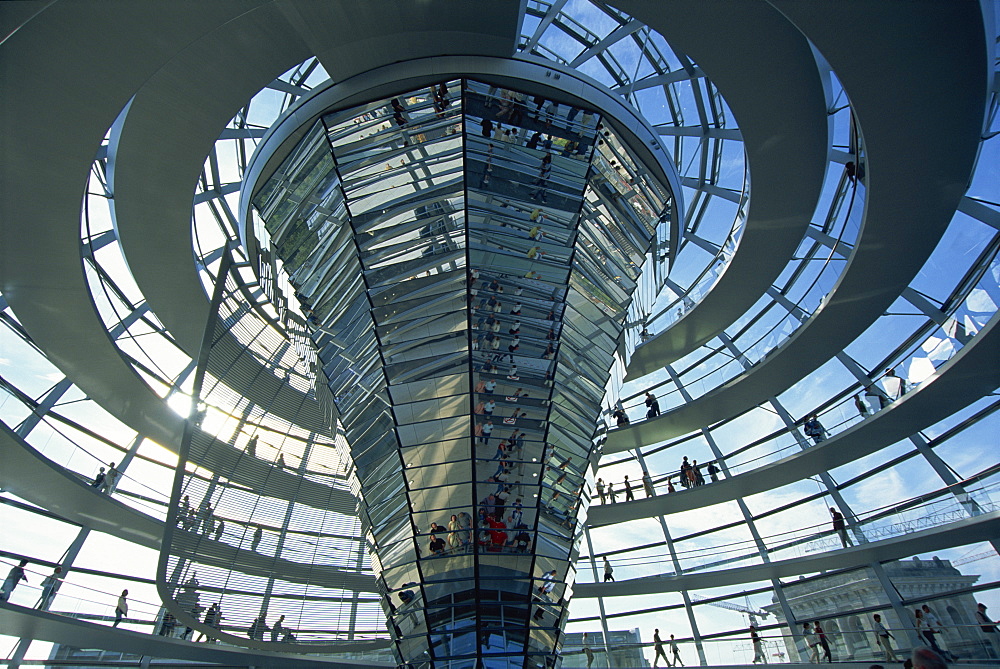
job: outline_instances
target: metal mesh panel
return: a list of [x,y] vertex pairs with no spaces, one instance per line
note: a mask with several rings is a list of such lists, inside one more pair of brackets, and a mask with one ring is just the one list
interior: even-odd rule
[[[376,599],[375,582],[362,545],[355,498],[347,484],[338,436],[332,429],[312,430],[322,412],[317,401],[301,393],[288,393],[268,369],[302,374],[290,345],[247,301],[227,254],[213,301],[212,315],[199,361],[192,413],[185,430],[157,578],[160,593],[178,621],[210,637],[257,647],[293,646],[298,650],[349,651],[380,647],[384,642],[357,642],[379,636],[384,620],[354,617],[361,606],[370,612]],[[262,364],[255,372],[240,364],[236,341],[254,349]],[[276,402],[294,400],[281,407],[280,418],[272,412],[275,406],[250,402],[244,397],[268,398],[267,389]],[[231,388],[249,389],[242,398]],[[215,407],[235,407],[227,413]]]

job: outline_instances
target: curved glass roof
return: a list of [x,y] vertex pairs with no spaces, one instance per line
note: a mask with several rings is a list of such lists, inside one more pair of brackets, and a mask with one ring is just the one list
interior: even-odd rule
[[[835,659],[880,661],[871,615],[879,612],[903,649],[916,642],[911,609],[926,602],[943,623],[943,645],[958,658],[991,660],[999,652],[977,629],[973,615],[977,600],[999,609],[996,529],[996,355],[992,334],[998,302],[997,91],[989,87],[973,105],[982,121],[937,114],[938,102],[923,106],[953,147],[975,145],[976,161],[958,172],[943,214],[909,211],[891,179],[893,141],[871,112],[880,88],[908,101],[917,85],[864,35],[830,37],[841,16],[805,16],[789,2],[755,3],[711,19],[720,26],[753,18],[782,54],[780,35],[800,35],[823,96],[823,160],[809,163],[821,175],[790,253],[756,259],[776,270],[766,288],[744,297],[748,304],[716,318],[711,299],[729,289],[727,270],[756,231],[753,209],[774,192],[754,143],[752,119],[715,61],[675,36],[665,16],[628,16],[611,3],[528,0],[511,41],[510,55],[574,70],[621,96],[647,119],[675,164],[683,189],[683,222],[672,262],[638,298],[624,341],[636,350],[627,378],[618,371],[601,417],[609,430],[601,459],[587,475],[585,494],[594,498],[582,544],[562,648],[567,662],[584,661],[587,646],[601,667],[654,658],[653,631],[677,637],[684,663],[750,663],[755,653],[746,626],[757,625],[769,662],[795,661],[805,652],[802,624],[818,621],[831,634]],[[135,81],[113,76],[80,92],[59,78],[77,73],[60,55],[104,72],[87,46],[68,42],[56,27],[71,19],[121,37],[119,60],[175,27],[192,43],[185,21],[249,32],[225,12],[186,17],[157,7],[149,25],[127,15],[79,17],[62,2],[28,17],[0,47],[11,97],[4,124],[30,137],[35,123],[48,127],[59,154],[42,142],[23,152],[17,136],[4,135],[19,163],[5,162],[5,234],[12,257],[5,265],[2,289],[3,509],[10,531],[0,548],[3,565],[29,558],[28,574],[0,612],[6,628],[15,606],[38,606],[100,625],[110,624],[119,591],[129,588],[131,607],[122,629],[157,632],[164,612],[153,579],[178,456],[175,439],[191,413],[195,351],[177,319],[203,324],[205,311],[195,299],[159,310],[127,236],[137,226],[115,206],[136,196],[115,182],[119,149],[134,129],[124,105],[160,67],[135,56],[127,66]],[[253,429],[305,438],[285,407],[312,392],[303,324],[289,319],[237,242],[238,195],[250,156],[278,118],[330,77],[300,24],[302,47],[273,47],[267,86],[240,91],[227,125],[190,115],[192,137],[207,127],[217,136],[188,167],[191,205],[170,244],[188,251],[206,305],[226,253],[242,285],[237,293],[259,326],[230,340],[237,367],[279,392],[276,412],[257,415],[235,380],[211,399],[200,419],[208,434]],[[947,101],[996,74],[996,53],[955,57],[948,35],[970,42],[973,30],[996,50],[992,20],[971,6],[948,16],[916,13],[896,27],[907,36],[924,22],[940,28],[919,52],[904,41],[892,44]],[[330,602],[336,629],[351,639],[388,636],[385,617],[366,593]],[[17,73],[24,57],[38,65],[33,75],[84,112],[71,129],[24,100],[36,93]],[[359,520],[347,517],[333,532],[352,561],[323,560],[369,575]],[[31,292],[30,263],[63,282],[81,280],[89,299],[68,304],[73,291]],[[891,283],[892,289],[856,323],[827,317],[845,302],[870,300]],[[43,660],[53,640],[8,638],[9,656]],[[857,278],[881,224],[898,242]],[[937,143],[932,161],[905,160],[916,175],[955,164]],[[112,461],[121,472],[111,496],[88,485]],[[118,379],[98,378],[84,365],[111,350],[121,360],[105,365]],[[885,73],[853,67],[842,48],[883,61]],[[42,597],[41,583],[57,564],[68,572],[52,597]],[[844,19],[876,28],[889,19],[869,7]],[[330,450],[330,488],[348,493],[350,484]],[[219,471],[200,466],[187,469],[194,485],[209,485]],[[277,518],[259,545],[293,529]],[[700,11],[685,5],[670,20],[684,26]],[[661,416],[647,420],[646,391],[656,394]],[[226,522],[220,541],[251,541]],[[35,229],[50,237],[34,251],[23,243]],[[256,458],[276,459],[278,447],[264,439]],[[118,649],[115,633],[93,636],[98,645]],[[88,173],[51,172],[79,163],[87,155]],[[831,523],[831,507],[846,518],[843,536]],[[905,126],[912,109],[901,102],[894,123]],[[689,489],[683,458],[699,466]],[[631,423],[620,428],[613,412],[620,404]],[[868,213],[890,210],[895,196],[901,219]],[[222,74],[214,85],[223,90],[240,77]],[[957,57],[945,76],[932,62]],[[68,200],[77,208],[70,220],[57,207]],[[622,482],[627,474],[635,501],[626,501]],[[605,556],[616,583],[604,584]],[[106,342],[88,336],[89,318]],[[922,236],[930,241],[918,250],[908,240]],[[365,656],[371,663],[388,657],[376,650]],[[45,48],[59,34],[63,49]],[[223,30],[205,42],[230,40]],[[236,66],[218,59],[221,74]],[[651,498],[641,478],[649,471]]]

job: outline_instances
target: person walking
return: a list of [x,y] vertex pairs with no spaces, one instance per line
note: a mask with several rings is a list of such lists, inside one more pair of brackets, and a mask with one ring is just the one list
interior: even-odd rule
[[655,496],[655,493],[652,480],[647,470],[643,470],[642,481],[643,487],[646,494],[647,498]]
[[933,612],[928,605],[924,604],[921,608],[923,615],[923,620],[925,627],[923,636],[931,646],[933,650],[939,654],[947,661],[953,661],[951,654],[947,651],[941,648],[936,641],[936,635],[942,634],[942,626],[939,619]]
[[681,484],[684,488],[688,488],[691,486],[691,482],[693,478],[690,474],[691,467],[687,456],[683,456],[679,471],[680,475],[679,480]]
[[919,607],[914,610],[914,626],[917,632],[918,636],[928,642],[933,647],[936,645],[933,640],[933,632],[929,636],[927,633],[927,627],[924,619],[922,610]]
[[127,595],[128,597],[128,589],[122,591],[122,593],[118,599],[115,611],[116,617],[112,627],[117,627],[121,621],[123,617],[127,616],[128,610]]
[[660,415],[660,409],[657,398],[650,392],[647,392],[645,398],[645,404],[647,407],[647,418],[652,418]]
[[990,618],[986,613],[988,607],[982,603],[977,603],[977,607],[974,615],[976,621],[987,640],[995,649],[1000,650],[1000,644],[997,643],[1000,641],[1000,632],[998,632],[997,623]]
[[604,561],[604,582],[614,582],[613,569],[606,555],[603,559]]
[[42,593],[38,605],[38,609],[43,610],[47,610],[58,589],[58,585],[62,578],[62,567],[57,565],[54,569],[53,573],[46,577],[42,583]]
[[629,420],[627,416],[624,411],[620,408],[616,408],[612,413],[612,418],[614,418],[616,422],[617,427],[621,428],[629,425]]
[[824,661],[829,663],[832,662],[832,658],[831,651],[827,637],[820,624],[819,621],[814,623],[814,629],[818,646],[822,649],[824,656]]
[[223,536],[225,526],[224,521],[220,519],[215,527],[214,533],[214,537],[215,541],[220,541],[222,534]]
[[675,638],[675,634],[671,634],[669,644],[671,651],[673,662],[672,666],[677,666],[678,664],[683,667],[685,666],[679,654],[678,644]]
[[897,375],[894,368],[888,368],[883,379],[883,386],[890,400],[897,400],[903,397],[907,391],[905,380]]
[[598,478],[596,482],[596,490],[598,494],[601,504],[606,504],[605,489],[604,484],[602,479]]
[[764,651],[760,636],[757,634],[755,626],[752,623],[749,628],[749,631],[754,652],[754,657],[752,662],[755,664],[761,662],[767,665],[766,655]]
[[818,663],[819,659],[819,645],[815,633],[809,623],[804,623],[802,633],[807,647],[810,651],[809,663]]
[[845,520],[842,514],[835,509],[831,507],[830,510],[832,521],[833,529],[839,536],[842,542],[844,548],[848,547],[850,543],[848,538]]
[[582,639],[582,653],[586,656],[587,660],[587,669],[591,669],[594,659],[594,654],[592,650],[589,646],[588,639],[588,633],[584,632]]
[[812,414],[807,419],[803,425],[803,427],[805,434],[813,439],[814,443],[818,445],[826,439],[827,433],[825,429],[818,420],[818,416],[816,414]]
[[539,608],[533,616],[535,620],[541,620],[544,613],[542,602],[548,603],[553,601],[551,595],[556,583],[557,573],[555,569],[543,575],[543,583],[537,589],[538,594]]
[[185,530],[192,531],[196,531],[200,524],[200,520],[196,509],[190,506],[187,511],[187,517],[182,519],[182,525]]
[[263,631],[262,629],[263,625],[262,617],[258,616],[252,622],[247,631],[248,638],[252,640],[258,640],[262,637]]
[[106,476],[104,467],[100,467],[98,472],[90,486],[99,490],[101,489],[105,480]]
[[28,559],[22,559],[19,564],[11,568],[0,590],[0,601],[7,601],[14,590],[20,581],[28,582],[26,577],[24,568],[28,563]]
[[463,547],[461,536],[462,527],[457,514],[452,514],[448,523],[448,531],[447,542],[450,550],[456,550]]
[[611,503],[613,504],[617,502],[617,494],[613,488],[613,483],[609,482],[607,488],[607,493]]
[[282,630],[284,629],[283,624],[285,617],[284,615],[281,615],[278,620],[276,620],[271,630],[271,642],[277,642]]
[[187,520],[191,508],[189,495],[185,495],[179,503],[177,517],[178,523],[185,529],[190,529],[187,525]]
[[[210,627],[214,625],[216,603],[212,603],[207,610],[206,610],[202,620],[204,624]],[[205,631],[201,631],[194,639],[195,644],[204,640],[208,642],[214,641]]]
[[634,495],[627,475],[625,475],[624,478],[625,501],[634,501]]
[[876,634],[877,645],[881,648],[886,662],[894,662],[898,661],[894,653],[890,640],[895,638],[882,623],[880,614],[873,614],[874,630]]
[[114,492],[119,473],[116,467],[116,462],[111,462],[104,479],[101,490],[109,495]]
[[662,657],[667,667],[672,666],[663,648],[663,644],[660,638],[658,628],[654,632],[654,642],[655,654],[653,666],[656,669],[660,657]]
[[[218,629],[222,619],[220,604],[217,602],[210,605],[203,618],[203,623],[210,628],[214,629]],[[211,637],[205,632],[201,632],[194,642],[198,642],[203,639],[207,642],[215,643],[215,638]]]
[[202,531],[205,535],[210,535],[214,528],[214,511],[211,505],[206,501],[202,507],[202,517],[201,519],[202,523],[201,527]]
[[251,547],[251,551],[256,551],[262,539],[263,532],[262,527],[258,526],[256,529],[252,538]]
[[158,632],[159,636],[173,637],[177,624],[175,616],[168,611],[165,611],[163,615],[160,628]]
[[872,384],[865,388],[864,398],[868,406],[873,414],[889,406],[891,402],[887,397],[876,385]]
[[696,460],[692,460],[691,472],[693,475],[694,479],[693,483],[695,487],[705,485],[705,481],[698,464]]

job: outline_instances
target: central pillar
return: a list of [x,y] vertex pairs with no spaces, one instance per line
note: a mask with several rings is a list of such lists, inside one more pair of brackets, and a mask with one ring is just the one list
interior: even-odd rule
[[322,379],[334,397],[348,441],[367,537],[400,663],[415,666],[543,667],[556,665],[588,500],[584,491],[601,435],[598,420],[629,307],[651,240],[664,219],[669,190],[637,168],[633,154],[598,111],[553,96],[454,78],[364,104],[324,113],[252,200],[269,238],[261,240],[280,260],[311,327]]

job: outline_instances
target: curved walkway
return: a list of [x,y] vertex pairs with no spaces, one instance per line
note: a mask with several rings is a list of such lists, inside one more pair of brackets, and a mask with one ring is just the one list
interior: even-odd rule
[[[819,444],[748,472],[707,485],[636,501],[591,506],[587,519],[593,527],[701,508],[774,489],[841,466],[876,452],[943,419],[1000,387],[1000,367],[997,363],[997,352],[1000,348],[1000,315],[996,315],[974,340],[975,344],[964,348],[942,366],[917,389],[903,396],[886,409]],[[618,452],[634,446],[609,451]]]
[[[311,56],[310,50],[273,3],[266,3],[217,26],[180,48],[137,89],[109,145],[109,183],[114,195],[115,228],[133,276],[156,316],[190,356],[197,357],[209,313],[209,301],[195,268],[191,237],[192,199],[206,160],[221,132],[239,108],[256,93],[288,69]],[[238,45],[256,43],[262,48],[248,50]]]
[[[118,237],[132,274],[155,315],[187,353],[196,358],[208,317],[209,301],[194,265],[191,234],[192,197],[205,161],[221,131],[245,101],[293,65],[308,58],[311,53],[276,7],[269,3],[233,18],[180,50],[141,86],[113,130],[109,146],[109,185],[113,193],[112,212]],[[310,411],[302,399],[302,393],[261,367],[259,361],[232,341],[234,378],[255,378],[255,385],[244,393],[288,419],[316,432],[324,423],[318,404]],[[267,48],[248,50],[237,46],[248,42],[266,44]],[[288,414],[289,407],[299,407],[297,415]],[[192,70],[200,73],[200,77],[189,77]]]
[[[207,302],[190,258],[190,199],[205,153],[232,111],[266,78],[248,72],[190,79],[191,67],[215,66],[227,51],[244,72],[262,67],[271,74],[294,64],[304,54],[298,35],[306,35],[310,45],[326,44],[319,52],[325,66],[341,76],[370,66],[366,35],[382,29],[351,27],[334,49],[328,31],[314,32],[330,18],[328,9],[285,8],[281,19],[266,2],[247,12],[247,3],[222,0],[197,11],[162,6],[147,12],[73,7],[71,2],[50,5],[19,29],[0,48],[19,76],[11,77],[6,111],[22,132],[9,136],[9,155],[17,159],[19,168],[0,193],[11,261],[3,264],[2,290],[21,321],[51,359],[90,396],[130,426],[168,446],[179,438],[180,422],[121,358],[91,308],[88,289],[79,269],[78,230],[80,188],[102,136],[134,92],[140,91],[110,147],[115,188],[117,224],[129,261],[156,314],[186,347],[195,342],[192,321],[201,325]],[[405,28],[405,41],[435,52],[444,35],[471,51],[502,52],[516,30],[505,9],[475,9],[460,14],[424,12]],[[769,216],[768,249],[796,245],[809,215],[798,218],[804,208],[812,208],[821,178],[825,143],[817,141],[816,181],[789,213],[794,184],[787,175],[771,189],[761,173],[753,206],[764,207],[770,197],[776,207]],[[804,41],[781,26],[782,20],[762,4],[743,10],[790,42],[789,63],[806,63],[793,82],[816,109],[824,109],[820,84]],[[785,174],[813,142],[782,141],[791,125],[744,129],[745,140],[763,149],[750,157],[752,167],[778,164]],[[749,84],[743,55],[737,68],[743,75],[725,74],[736,59],[732,48],[713,56],[695,40],[686,47],[690,54],[709,60],[736,95]],[[738,116],[752,119],[763,108],[774,118],[773,100],[747,100],[733,107]],[[260,38],[256,67],[242,67],[246,57],[239,26]],[[80,34],[106,34],[108,43],[66,38],[58,28],[69,24],[80,26]],[[188,90],[202,79],[218,102],[191,101]],[[59,113],[68,106],[86,110],[70,124],[61,123]],[[703,33],[697,2],[683,12]],[[662,16],[653,22],[665,33],[681,32]],[[764,83],[776,76],[759,51]],[[90,81],[92,71],[114,71],[117,75]],[[783,151],[763,150],[764,137]],[[751,251],[749,229],[740,248]],[[48,269],[41,277],[33,270],[42,264]],[[434,31],[421,32],[431,20]],[[811,172],[805,164],[795,175]],[[767,49],[773,62],[775,44]]]
[[[109,176],[115,196],[114,209],[119,238],[137,284],[156,315],[189,354],[196,356],[208,314],[208,301],[192,260],[191,209],[195,184],[219,134],[239,108],[258,91],[295,64],[315,54],[336,81],[394,60],[388,53],[401,50],[404,41],[410,44],[398,57],[414,58],[440,53],[440,44],[429,37],[437,32],[454,49],[459,38],[471,54],[510,55],[514,46],[512,37],[517,25],[517,7],[501,3],[436,12],[413,9],[409,22],[399,23],[412,38],[384,34],[384,27],[364,21],[365,10],[306,3],[298,5],[267,3],[222,25],[177,53],[138,90],[109,149],[114,168]],[[359,20],[345,19],[344,10],[357,12]],[[249,42],[259,46],[251,51],[242,47]],[[295,393],[286,385],[280,392]],[[407,13],[405,6],[393,11]]]
[[707,571],[692,571],[672,576],[653,576],[606,583],[579,583],[574,586],[574,596],[579,597],[608,597],[671,592],[718,587],[783,578],[824,571],[836,571],[848,565],[860,565],[902,559],[915,555],[980,542],[985,537],[1000,535],[1000,510],[978,516],[880,541],[861,544],[816,555],[788,559],[736,568]]
[[[164,528],[163,523],[105,494],[98,492],[77,476],[49,460],[19,438],[4,425],[0,425],[0,487],[73,523],[156,550],[160,549]],[[236,564],[248,573],[266,577],[273,572],[280,573],[285,580],[303,583],[314,582],[319,575],[328,582],[339,582],[346,589],[358,592],[378,592],[373,576],[329,566],[300,563],[284,559],[276,559],[260,553],[237,548],[229,544],[202,537],[198,543],[200,560],[226,568]]]
[[[0,44],[0,57],[5,63],[4,127],[17,129],[3,134],[5,159],[17,169],[6,170],[0,185],[0,213],[5,249],[0,268],[0,290],[21,323],[47,357],[93,400],[127,425],[175,452],[183,431],[183,422],[122,357],[94,309],[80,257],[80,213],[84,187],[94,158],[106,132],[137,89],[193,42],[228,24],[252,31],[281,31],[268,23],[271,18],[251,12],[252,4],[238,0],[221,0],[205,5],[157,3],[153,6],[114,7],[97,3],[54,2],[44,7]],[[184,238],[188,252],[161,288],[184,285],[184,270],[196,281],[190,239],[191,200],[205,153],[201,154],[195,173],[180,177],[164,173],[161,164],[147,184],[152,187],[181,177],[186,181]],[[204,330],[208,302],[199,283],[196,298],[189,302],[190,328]],[[222,49],[238,63],[247,57],[241,33],[229,36],[228,48]],[[171,80],[178,101],[192,71],[204,71],[204,62],[181,78]],[[158,211],[144,211],[153,230],[163,222]],[[212,84],[214,96],[229,74],[204,79]],[[259,52],[275,58],[286,51],[271,46]],[[242,97],[231,112],[257,91],[239,88]],[[303,394],[273,383],[280,391],[279,397]],[[205,102],[185,105],[184,114],[194,114]],[[169,253],[152,239],[148,249],[154,253]],[[289,68],[299,61],[277,62],[271,69]],[[65,123],[65,109],[74,108],[73,123]],[[185,136],[183,132],[165,139],[175,143]],[[183,328],[179,333],[189,345],[190,332]],[[93,72],[113,72],[115,76],[93,77]],[[74,35],[66,35],[65,25],[75,25]],[[214,129],[217,135],[228,118]],[[138,261],[128,258],[134,270]],[[114,172],[116,156],[110,156]],[[186,300],[191,294],[177,292]]]
[[659,369],[709,341],[754,304],[780,274],[805,234],[822,188],[826,169],[829,137],[824,87],[808,40],[778,12],[764,2],[726,3],[721,11],[717,3],[694,0],[661,6],[656,3],[620,2],[614,3],[662,34],[668,42],[690,56],[722,93],[741,131],[750,172],[750,201],[743,235],[727,268],[708,294],[679,321],[634,351],[628,366],[628,378],[635,378]]
[[[980,8],[973,2],[954,12],[951,7],[922,6],[922,11],[906,15],[907,28],[899,28],[899,17],[876,3],[856,7],[857,13],[824,5],[824,22],[792,3],[793,15],[808,14],[805,33],[820,46],[847,92],[865,141],[867,201],[861,236],[843,274],[821,308],[772,354],[746,372],[685,405],[662,415],[646,431],[653,441],[671,438],[742,412],[786,390],[849,345],[889,308],[925,263],[948,226],[966,188],[978,150],[990,71],[985,45],[968,49],[962,36],[982,33]],[[875,39],[873,35],[912,30],[904,34],[933,34],[933,40],[908,41]],[[929,133],[928,142],[913,142],[911,128],[964,128],[964,133]],[[873,39],[842,40],[844,33],[859,20]],[[873,61],[887,77],[871,77]],[[898,165],[920,164],[920,170],[899,170]],[[902,222],[920,234],[908,234],[899,227]],[[936,92],[930,101],[925,93],[931,82]]]
[[[355,662],[291,653],[279,653],[263,651],[252,652],[236,647],[186,641],[110,627],[69,617],[10,604],[0,602],[0,627],[6,635],[63,644],[79,648],[98,648],[143,656],[216,663],[227,666],[266,667],[277,669],[295,669],[301,667],[360,669],[364,667],[387,667],[396,666],[367,661]],[[338,652],[352,652],[372,650],[388,647],[388,641],[379,640],[367,642],[346,642],[336,648]]]
[[[0,57],[6,65],[3,116],[5,161],[16,169],[5,170],[0,186],[0,221],[3,225],[4,257],[0,265],[0,288],[15,314],[41,350],[90,397],[124,423],[169,448],[177,448],[184,423],[121,357],[95,311],[81,266],[80,245],[81,202],[93,160],[108,129],[136,89],[179,48],[245,9],[246,3],[222,0],[216,3],[196,5],[167,3],[119,6],[65,2],[50,3],[0,43]],[[66,122],[66,109],[73,109],[72,122]],[[95,72],[115,73],[95,78]]]
[[347,515],[356,516],[358,500],[349,490],[334,487],[329,483],[334,477],[317,475],[314,471],[299,475],[296,470],[277,467],[267,461],[257,458],[250,458],[243,450],[201,432],[192,442],[188,461],[215,472],[224,472],[230,482],[242,485],[273,498],[314,506],[323,509],[334,510]]

